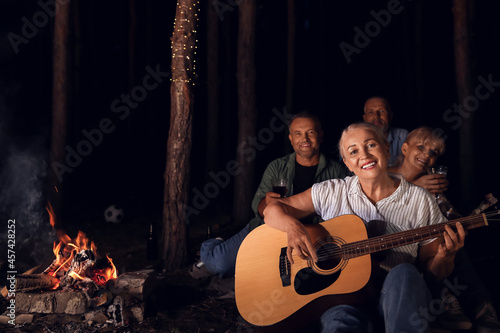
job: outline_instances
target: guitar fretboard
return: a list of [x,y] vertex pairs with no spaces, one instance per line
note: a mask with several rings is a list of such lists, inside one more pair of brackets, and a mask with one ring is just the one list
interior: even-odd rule
[[456,230],[455,226],[457,222],[461,223],[465,230],[471,229],[487,225],[487,220],[485,214],[481,214],[453,220],[437,224],[391,234],[373,237],[365,240],[350,243],[342,246],[343,258],[345,259],[349,259],[394,248],[403,246],[442,236],[445,231],[445,226],[448,225]]

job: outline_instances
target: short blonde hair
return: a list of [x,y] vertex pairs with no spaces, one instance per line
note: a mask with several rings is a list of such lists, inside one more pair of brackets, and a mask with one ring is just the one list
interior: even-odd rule
[[350,125],[342,131],[342,133],[338,145],[338,149],[342,158],[345,158],[345,154],[343,146],[343,141],[346,134],[351,131],[360,129],[371,132],[375,134],[375,140],[380,144],[387,147],[389,150],[389,144],[386,136],[385,136],[380,128],[370,123],[364,122],[355,123]]
[[430,127],[423,126],[416,129],[409,133],[405,141],[408,144],[414,141],[420,141],[425,143],[430,142],[434,144],[439,156],[443,154],[445,150],[445,143],[443,138],[439,135]]
[[[433,147],[437,152],[438,157],[444,153],[445,149],[445,144],[444,140],[441,135],[438,135],[436,131],[434,131],[431,127],[423,126],[418,128],[417,128],[409,133],[404,143],[408,144],[408,145],[414,142],[421,142],[425,144],[429,143],[435,146]],[[399,154],[396,165],[400,166],[403,162],[405,157],[403,154]]]

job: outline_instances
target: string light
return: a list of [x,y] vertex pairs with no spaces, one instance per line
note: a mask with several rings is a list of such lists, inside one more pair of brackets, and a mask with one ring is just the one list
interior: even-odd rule
[[[174,46],[174,39],[173,37],[171,46],[172,52],[172,61],[181,58],[187,59],[183,62],[190,65],[186,69],[180,68],[176,69],[175,67],[172,68],[173,74],[173,78],[171,78],[171,82],[181,82],[195,84],[193,78],[196,77],[196,60],[188,55],[184,56],[181,51],[189,48],[195,56],[197,47],[196,44],[199,40],[195,39],[195,45],[188,45],[179,41]],[[198,13],[200,11],[199,4],[199,0],[189,8],[183,8],[178,2],[177,4],[180,14],[180,19],[174,18],[174,28],[173,30],[179,33],[184,33],[184,39],[188,40],[189,35],[196,36],[197,31],[196,26],[199,20]],[[194,16],[196,20],[193,25],[190,20],[194,12]],[[192,27],[190,32],[186,31],[191,25]]]

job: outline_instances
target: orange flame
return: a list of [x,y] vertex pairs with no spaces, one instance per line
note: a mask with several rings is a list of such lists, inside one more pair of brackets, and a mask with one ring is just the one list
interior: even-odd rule
[[46,208],[49,214],[50,220],[50,224],[52,227],[53,229],[55,226],[55,214],[52,206],[49,201],[47,208],[46,206]]
[[86,236],[86,234],[80,231],[79,231],[76,239],[72,243],[68,243],[69,246],[71,246],[79,252],[80,251],[85,250],[89,250],[89,249],[95,253],[96,253],[97,248],[93,242],[90,243],[90,248],[89,245],[89,240]]
[[[45,272],[45,273],[55,277],[62,276],[67,272],[75,255],[81,251],[86,250],[90,250],[97,256],[97,248],[92,240],[91,242],[83,231],[79,231],[76,238],[73,240],[66,234],[62,232],[58,233],[59,243],[54,242],[53,248],[53,252],[56,258],[50,267]],[[112,259],[107,256],[109,267],[102,270],[96,268],[92,274],[95,278],[91,278],[97,283],[103,285],[109,280],[117,278],[117,271]],[[53,208],[49,202],[46,208],[50,217],[50,225],[54,228],[56,220]],[[68,275],[78,280],[83,280],[86,276],[81,276],[75,272],[72,272]]]
[[111,266],[110,270],[109,268],[109,273],[110,273],[107,277],[108,281],[110,279],[116,279],[118,277],[117,274],[117,270],[114,264],[112,259],[107,255],[106,256]]
[[79,280],[83,280],[84,278],[80,276],[80,275],[73,271],[74,272],[69,273],[69,276],[75,279]]

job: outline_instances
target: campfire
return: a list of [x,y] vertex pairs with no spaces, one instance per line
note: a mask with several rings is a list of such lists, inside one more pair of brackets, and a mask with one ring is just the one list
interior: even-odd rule
[[[21,275],[16,284],[16,291],[27,291],[53,289],[52,290],[60,289],[64,291],[75,290],[83,290],[91,293],[89,297],[100,289],[105,288],[109,279],[117,279],[117,271],[112,259],[107,256],[103,258],[98,257],[97,247],[95,246],[94,242],[90,242],[85,233],[79,231],[76,238],[72,240],[66,233],[58,232],[59,241],[54,243],[53,251],[55,258],[51,265],[38,275],[28,274]],[[50,223],[53,228],[55,227],[55,215],[52,206],[50,204],[46,207],[50,217]]]
[[65,233],[61,238],[58,244],[54,244],[54,253],[56,257],[53,263],[42,273],[57,279],[58,282],[53,289],[62,288],[63,290],[74,289],[87,289],[89,285],[93,285],[95,289],[106,287],[107,281],[117,278],[117,272],[112,260],[106,254],[106,258],[97,259],[97,248],[92,241],[89,245],[89,240],[83,232],[79,231],[76,239],[72,240]]
[[[101,257],[94,242],[90,241],[84,232],[79,231],[73,239],[63,232],[57,231],[58,240],[54,242],[53,251],[55,257],[51,263],[46,263],[47,267],[36,267],[24,273],[15,276],[15,293],[12,289],[3,288],[2,295],[15,305],[7,319],[10,324],[15,316],[15,323],[23,323],[28,316],[28,323],[42,315],[52,314],[54,315],[79,316],[87,321],[101,324],[126,325],[131,318],[141,323],[144,317],[145,299],[151,291],[156,278],[154,270],[147,270],[125,273],[119,276],[112,259],[107,255]],[[50,223],[54,229],[55,223],[55,214],[50,204],[46,207],[50,217]]]

